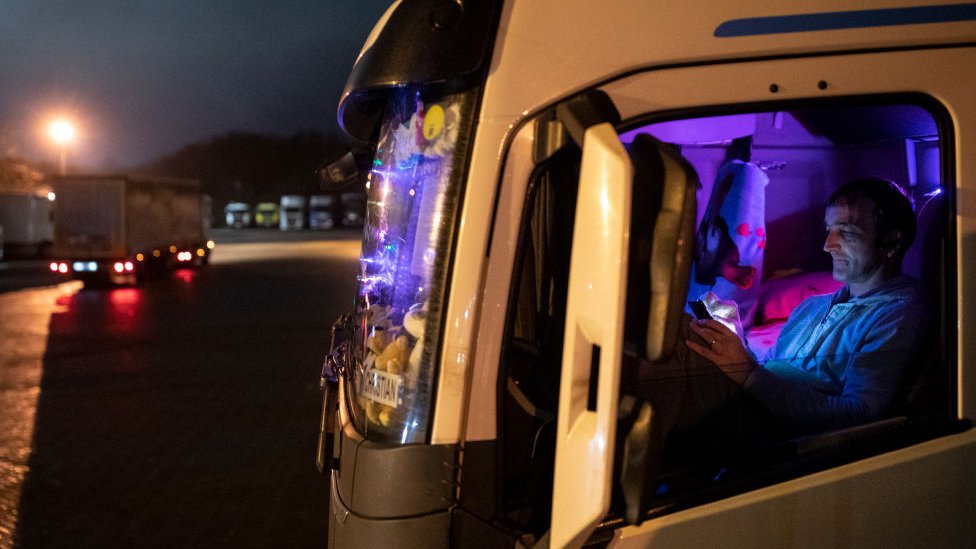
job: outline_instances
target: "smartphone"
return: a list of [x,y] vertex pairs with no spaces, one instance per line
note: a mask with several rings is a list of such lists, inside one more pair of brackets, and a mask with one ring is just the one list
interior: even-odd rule
[[699,300],[693,300],[688,302],[689,306],[691,309],[695,317],[700,320],[711,319],[712,317],[709,312],[703,301]]

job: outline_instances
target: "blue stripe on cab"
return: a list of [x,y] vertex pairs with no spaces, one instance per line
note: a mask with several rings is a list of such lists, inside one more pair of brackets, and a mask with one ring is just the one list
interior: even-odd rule
[[715,29],[714,36],[720,38],[802,32],[917,24],[955,22],[976,20],[976,3],[950,5],[880,9],[781,16],[759,17],[730,20],[721,24]]

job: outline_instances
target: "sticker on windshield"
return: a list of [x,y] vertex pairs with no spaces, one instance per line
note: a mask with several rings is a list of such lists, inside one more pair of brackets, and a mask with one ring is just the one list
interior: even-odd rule
[[401,393],[402,389],[402,376],[374,369],[370,369],[364,377],[363,382],[362,395],[368,399],[393,408],[396,408],[402,397]]
[[435,104],[428,108],[423,120],[423,134],[425,139],[429,141],[434,140],[443,132],[445,124],[445,112],[442,106]]

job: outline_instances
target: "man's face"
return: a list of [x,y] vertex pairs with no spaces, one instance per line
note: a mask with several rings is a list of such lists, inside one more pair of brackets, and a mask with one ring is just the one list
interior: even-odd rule
[[859,198],[854,201],[841,201],[826,208],[825,221],[827,233],[824,250],[832,255],[833,263],[833,277],[838,281],[860,286],[871,286],[882,277],[882,270],[886,257],[884,251],[879,248],[876,223],[873,217],[874,205],[869,199]]

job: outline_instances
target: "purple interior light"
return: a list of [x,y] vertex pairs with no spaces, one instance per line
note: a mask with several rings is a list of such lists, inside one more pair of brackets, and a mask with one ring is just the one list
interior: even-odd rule
[[662,122],[646,126],[623,133],[620,138],[623,143],[631,143],[638,133],[648,133],[660,141],[677,144],[696,144],[719,143],[754,134],[756,127],[756,114],[744,114]]

